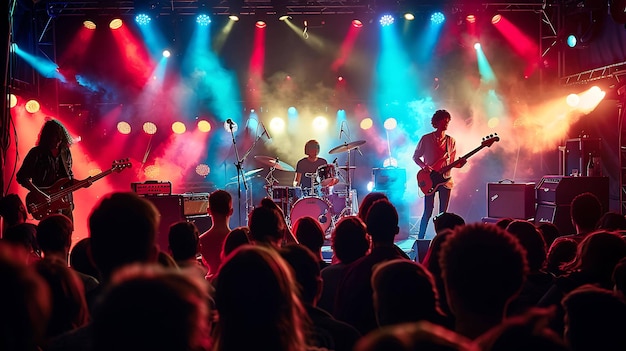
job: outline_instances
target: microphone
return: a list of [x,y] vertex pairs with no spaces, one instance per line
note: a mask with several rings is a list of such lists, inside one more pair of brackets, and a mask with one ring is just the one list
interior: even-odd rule
[[267,129],[263,123],[260,124],[262,125],[264,129],[264,133],[261,135],[265,134],[266,135],[268,139],[272,139]]
[[341,126],[339,135],[339,139],[341,139],[342,133],[344,132],[343,129],[343,125],[345,121],[341,123]]
[[335,164],[337,162],[338,158],[335,158],[332,162],[332,164]]
[[232,119],[229,118],[226,120],[227,124],[228,124],[232,126],[234,123]]

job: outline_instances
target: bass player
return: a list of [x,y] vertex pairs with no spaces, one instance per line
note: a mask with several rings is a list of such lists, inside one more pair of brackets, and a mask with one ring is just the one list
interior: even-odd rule
[[[427,172],[438,171],[455,160],[456,156],[456,143],[455,139],[445,133],[451,120],[451,116],[449,112],[445,110],[437,110],[433,115],[431,119],[431,124],[436,130],[422,136],[414,152],[413,159],[417,165]],[[435,193],[439,193],[439,212],[446,212],[448,207],[453,184],[449,170],[442,175],[450,179],[446,182],[442,184],[433,192],[424,197],[424,209],[419,228],[418,239],[424,239],[427,227],[434,208],[434,201]],[[467,162],[463,159],[456,167],[461,167]]]

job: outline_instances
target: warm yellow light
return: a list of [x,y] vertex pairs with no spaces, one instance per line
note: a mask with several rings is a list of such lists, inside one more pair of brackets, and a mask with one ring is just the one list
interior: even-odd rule
[[131,127],[129,123],[124,121],[121,121],[117,123],[117,128],[118,132],[125,135],[130,134],[131,130]]
[[40,109],[40,105],[38,101],[33,99],[31,99],[25,104],[25,108],[27,112],[31,113],[35,113],[39,111]]
[[392,130],[396,128],[397,126],[397,122],[395,118],[388,118],[384,123],[384,128],[387,130]]
[[114,19],[110,22],[109,27],[114,30],[119,29],[122,25],[123,23],[121,19],[117,18],[115,19]]
[[146,134],[152,135],[156,133],[157,131],[157,125],[152,122],[145,122],[143,125],[143,129]]
[[209,122],[205,120],[199,120],[197,124],[198,130],[201,132],[207,133],[208,132],[211,130],[211,126]]
[[179,121],[175,122],[174,122],[171,127],[172,131],[177,134],[181,134],[185,133],[186,129],[186,128],[185,124]]
[[85,20],[83,23],[83,25],[86,29],[91,30],[95,30],[97,26],[96,26],[95,22],[94,22],[90,20]]
[[370,118],[364,118],[360,123],[360,128],[364,130],[368,130],[368,129],[372,128],[373,124],[373,120]]
[[16,106],[17,104],[18,99],[17,99],[16,95],[13,94],[9,94],[10,108],[12,108]]

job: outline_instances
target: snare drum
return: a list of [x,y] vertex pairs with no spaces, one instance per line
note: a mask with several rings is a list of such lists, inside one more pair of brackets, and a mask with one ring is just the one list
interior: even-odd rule
[[315,197],[305,197],[298,200],[291,209],[290,217],[290,221],[292,225],[299,219],[308,216],[317,220],[325,233],[330,226],[332,222],[331,204],[321,198]]
[[326,165],[319,166],[317,170],[317,175],[320,181],[321,186],[326,187],[332,186],[338,183],[339,179],[337,178],[336,169],[334,164],[324,164]]

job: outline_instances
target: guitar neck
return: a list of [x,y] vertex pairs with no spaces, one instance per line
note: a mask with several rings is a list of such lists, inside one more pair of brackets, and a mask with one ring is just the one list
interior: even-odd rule
[[444,173],[455,167],[459,164],[460,164],[462,160],[466,160],[475,154],[487,145],[481,145],[476,148],[455,161],[439,170],[439,173]]
[[66,188],[65,188],[54,194],[55,196],[59,196],[61,197],[69,194],[79,189],[84,187],[90,183],[97,181],[113,172],[113,168],[98,174],[94,176],[91,176],[81,181],[79,181]]

